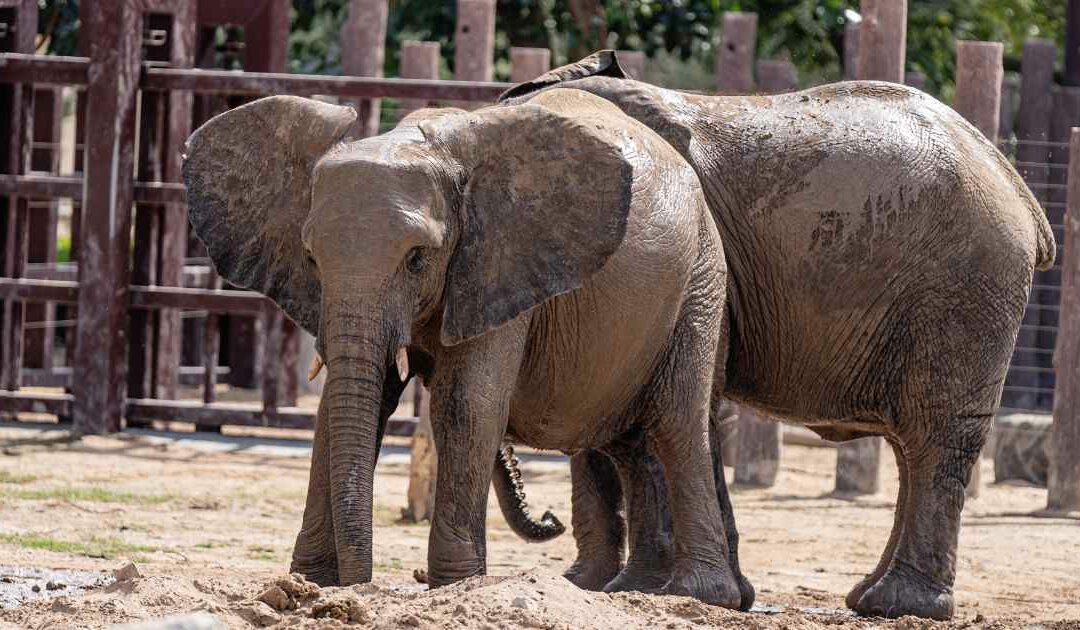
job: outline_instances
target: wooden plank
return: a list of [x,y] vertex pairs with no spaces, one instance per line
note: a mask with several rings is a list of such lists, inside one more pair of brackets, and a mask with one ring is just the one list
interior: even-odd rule
[[1080,510],[1080,442],[1080,254],[1077,250],[1080,245],[1080,129],[1073,128],[1070,139],[1070,157],[1068,173],[1068,206],[1065,224],[1065,254],[1062,266],[1061,319],[1055,355],[1057,382],[1054,397],[1054,415],[1050,442],[1051,448],[1048,478],[1048,508],[1055,510]]
[[548,48],[522,47],[510,47],[510,53],[511,66],[510,71],[510,79],[512,83],[522,83],[533,79],[551,70],[551,54]]
[[1080,0],[1068,0],[1066,12],[1065,57],[1063,84],[1069,86],[1080,86]]
[[[400,72],[402,78],[411,79],[437,79],[439,70],[440,46],[438,42],[428,41],[404,41],[402,45],[400,55]],[[429,106],[430,101],[425,99],[418,99],[402,98],[399,102],[398,110],[399,119],[418,109]]]
[[[234,313],[252,315],[261,315],[269,308],[273,307],[273,302],[260,294],[248,291],[199,289],[178,287],[142,286],[131,286],[129,290],[131,308],[182,308],[208,310],[220,313]],[[0,291],[4,286],[0,282]]]
[[85,86],[88,82],[89,61],[86,57],[42,56],[20,53],[1,53],[0,58],[0,81],[7,83],[33,83],[38,85]]
[[117,0],[113,2],[92,2],[82,19],[91,33],[86,144],[85,185],[82,212],[79,276],[78,337],[74,364],[76,403],[73,410],[74,430],[83,433],[101,433],[120,430],[126,386],[126,331],[129,243],[134,166],[135,119],[140,55],[141,16],[139,0]]
[[27,413],[43,413],[64,416],[70,415],[74,400],[72,394],[61,394],[18,392],[0,390],[0,412],[16,413],[20,412]]
[[0,281],[0,300],[45,301],[68,303],[78,303],[79,287],[78,282],[62,281],[34,280],[2,277]]
[[861,80],[879,80],[900,83],[904,83],[906,49],[905,45],[907,24],[907,0],[863,0],[860,5],[862,20],[860,24],[859,45],[859,63],[856,77]]
[[[347,17],[341,31],[342,70],[345,75],[354,76],[383,77],[383,71],[388,12],[388,0],[349,0]],[[380,112],[380,99],[362,99],[354,103],[358,114],[357,129],[360,137],[376,136],[379,132]]]
[[756,50],[757,13],[730,12],[724,12],[722,29],[721,44],[717,49],[716,64],[717,91],[726,94],[747,94],[752,92],[754,88],[753,68]]

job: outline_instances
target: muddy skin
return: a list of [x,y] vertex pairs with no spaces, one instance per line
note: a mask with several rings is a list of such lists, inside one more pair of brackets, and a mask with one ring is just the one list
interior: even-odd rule
[[380,420],[389,382],[406,381],[414,355],[431,357],[432,428],[439,456],[436,503],[429,537],[428,583],[435,588],[486,571],[484,517],[495,457],[504,440],[570,452],[607,447],[630,430],[641,429],[665,472],[672,525],[671,572],[661,590],[735,609],[742,597],[732,570],[708,444],[699,438],[708,431],[709,406],[727,282],[723,248],[694,170],[665,141],[602,99],[575,90],[556,90],[524,106],[412,114],[389,134],[348,143],[340,141],[354,117],[351,110],[291,97],[265,98],[212,119],[189,139],[185,168],[193,225],[224,277],[268,295],[307,330],[316,331],[329,373],[322,400],[325,436],[311,475],[330,489],[308,506],[323,515],[321,529],[312,527],[327,554],[313,554],[307,570],[328,576],[332,557],[340,585],[371,579],[371,498]]
[[848,595],[848,605],[864,615],[952,618],[956,549],[965,485],[990,430],[1035,269],[1049,269],[1055,256],[1054,238],[1041,207],[1008,161],[970,124],[931,97],[904,86],[875,82],[847,82],[771,97],[722,97],[685,94],[624,78],[613,51],[605,51],[510,90],[501,100],[508,105],[521,104],[554,87],[569,87],[597,94],[658,133],[695,168],[721,235],[729,268],[730,348],[723,394],[736,402],[832,436],[883,435],[894,445],[903,479],[893,534],[877,568]]

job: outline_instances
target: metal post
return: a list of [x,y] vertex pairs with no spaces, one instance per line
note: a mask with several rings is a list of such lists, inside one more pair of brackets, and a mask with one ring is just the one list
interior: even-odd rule
[[716,72],[717,88],[719,92],[729,94],[747,94],[752,92],[754,88],[753,68],[756,50],[757,13],[727,12],[723,15],[722,38],[721,44],[717,51],[716,64]]

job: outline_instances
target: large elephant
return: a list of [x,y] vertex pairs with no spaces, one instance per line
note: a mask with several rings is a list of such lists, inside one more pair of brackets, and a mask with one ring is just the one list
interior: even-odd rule
[[723,249],[694,171],[662,138],[599,97],[572,90],[555,90],[519,106],[407,117],[389,134],[352,142],[341,141],[356,116],[350,109],[292,97],[264,98],[214,118],[194,133],[187,144],[184,168],[192,224],[224,278],[268,295],[303,327],[316,333],[329,373],[321,402],[305,520],[294,561],[310,573],[345,585],[371,579],[373,473],[384,421],[410,374],[419,371],[431,389],[432,427],[439,456],[436,499],[429,541],[428,581],[435,586],[485,572],[485,506],[494,458],[505,435],[520,443],[570,452],[612,444],[630,432],[643,431],[654,447],[670,488],[673,561],[665,590],[733,608],[740,603],[739,585],[730,567],[708,445],[708,414],[727,281]]
[[[1035,269],[1048,270],[1055,257],[1055,239],[1041,207],[1006,158],[960,115],[918,90],[883,82],[847,82],[776,96],[704,96],[663,89],[627,78],[612,51],[604,51],[509,90],[500,100],[515,107],[553,88],[572,88],[598,95],[663,136],[696,170],[722,238],[729,269],[728,310],[730,329],[724,395],[737,402],[806,426],[835,442],[874,434],[884,436],[895,451],[901,484],[891,537],[877,567],[848,594],[847,604],[858,612],[892,617],[909,614],[940,619],[952,617],[956,551],[965,484],[991,429]],[[580,488],[604,486],[594,478]],[[589,550],[604,565],[604,554]]]

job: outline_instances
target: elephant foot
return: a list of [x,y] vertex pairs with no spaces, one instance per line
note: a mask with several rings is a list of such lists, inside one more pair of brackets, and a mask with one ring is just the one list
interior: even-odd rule
[[670,566],[651,568],[638,563],[630,563],[602,588],[604,592],[619,592],[634,591],[646,593],[660,593],[664,587],[671,579],[671,573]]
[[336,562],[313,563],[305,562],[301,562],[294,559],[290,567],[290,573],[302,575],[305,579],[322,587],[339,585]]
[[740,594],[740,601],[738,610],[743,611],[749,611],[753,606],[756,596],[756,592],[754,588],[747,578],[741,574],[737,576],[738,587]]
[[845,605],[850,609],[855,610],[862,596],[875,584],[880,577],[870,574],[863,578],[850,590],[845,599]]
[[583,560],[579,558],[564,572],[563,577],[579,588],[591,591],[600,591],[620,573],[621,563],[618,559],[600,561],[594,560]]
[[884,574],[878,582],[865,591],[853,608],[859,615],[895,618],[907,615],[943,621],[952,619],[955,609],[952,590],[935,584],[924,576],[912,572],[906,572],[894,567]]
[[690,596],[706,603],[738,611],[742,600],[739,583],[726,565],[719,566],[699,561],[682,561],[677,563],[670,581],[660,590],[662,594]]

